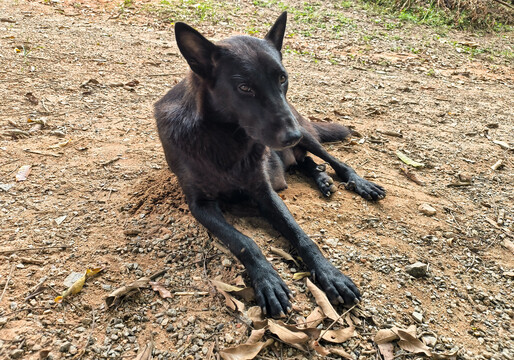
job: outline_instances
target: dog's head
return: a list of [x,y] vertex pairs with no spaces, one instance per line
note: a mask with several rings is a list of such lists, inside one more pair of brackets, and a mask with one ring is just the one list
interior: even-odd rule
[[178,46],[193,72],[205,84],[207,111],[212,111],[212,117],[220,121],[238,123],[252,139],[274,149],[282,149],[296,145],[302,136],[300,127],[285,98],[288,87],[288,75],[281,61],[281,52],[287,17],[287,13],[283,12],[263,39],[247,36],[236,36],[214,44],[188,25],[181,23],[175,24],[175,33]]

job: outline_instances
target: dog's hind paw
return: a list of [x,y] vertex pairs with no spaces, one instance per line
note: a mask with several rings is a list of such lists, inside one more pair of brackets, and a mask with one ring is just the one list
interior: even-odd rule
[[322,194],[327,197],[330,197],[333,193],[337,191],[337,187],[334,185],[334,181],[333,180],[326,172],[322,171],[321,171],[315,175],[314,178],[315,181]]
[[383,187],[372,182],[366,180],[355,174],[353,174],[345,185],[345,189],[355,192],[362,197],[367,200],[373,201],[377,201],[382,199],[386,196],[386,192]]

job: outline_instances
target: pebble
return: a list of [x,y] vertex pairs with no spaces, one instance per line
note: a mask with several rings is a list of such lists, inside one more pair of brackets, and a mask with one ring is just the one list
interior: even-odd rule
[[222,265],[225,267],[230,267],[232,264],[231,260],[227,258],[224,258],[222,261]]
[[422,313],[414,311],[412,314],[412,316],[418,323],[422,323],[423,321],[423,317]]
[[234,342],[234,339],[232,335],[228,333],[225,335],[225,339],[226,343],[230,344]]
[[24,351],[20,349],[15,349],[17,350],[13,350],[10,354],[10,357],[13,359],[20,359],[23,355]]
[[7,317],[0,317],[0,326],[5,325],[7,323],[8,319]]
[[72,345],[71,342],[64,342],[59,349],[59,351],[64,353],[65,352],[69,352],[70,349]]
[[427,275],[428,269],[428,264],[427,264],[420,262],[416,262],[416,263],[409,265],[405,266],[405,271],[410,275],[414,277],[419,278]]
[[430,205],[426,203],[422,203],[418,208],[419,211],[423,214],[427,216],[434,216],[436,213],[437,212],[435,208],[434,208]]

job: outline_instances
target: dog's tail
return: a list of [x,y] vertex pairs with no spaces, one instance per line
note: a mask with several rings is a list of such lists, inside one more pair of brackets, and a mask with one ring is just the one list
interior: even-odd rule
[[311,123],[318,135],[321,142],[330,142],[341,141],[345,139],[345,138],[353,133],[353,131],[347,127],[341,125],[336,123],[331,123],[313,122]]

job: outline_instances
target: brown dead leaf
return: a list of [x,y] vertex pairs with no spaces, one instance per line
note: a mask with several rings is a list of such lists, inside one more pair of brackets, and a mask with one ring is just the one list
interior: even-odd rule
[[313,340],[309,342],[309,347],[314,350],[319,354],[323,356],[326,356],[330,354],[330,351],[319,344],[319,342],[315,340]]
[[151,360],[152,358],[152,353],[154,346],[154,345],[153,341],[151,341],[146,344],[146,345],[138,354],[135,359],[136,360]]
[[399,339],[399,336],[391,329],[380,329],[376,334],[374,338],[375,343],[379,345],[382,344],[388,343]]
[[152,290],[159,292],[159,295],[164,299],[168,298],[172,298],[172,296],[171,292],[164,287],[164,285],[158,282],[149,282],[150,287],[151,285]]
[[323,340],[334,343],[342,343],[346,341],[355,335],[355,328],[353,327],[346,327],[348,328],[344,328],[336,330],[328,330],[323,333],[322,338]]
[[305,321],[305,326],[308,327],[317,327],[326,317],[320,307],[316,307],[307,317]]
[[302,332],[306,334],[309,338],[316,340],[318,339],[320,335],[322,330],[315,327],[303,327],[299,325],[286,324],[281,321],[277,321],[278,324],[283,327],[294,332]]
[[249,302],[254,300],[255,296],[255,294],[253,288],[249,287],[243,288],[227,284],[218,280],[211,280],[212,283],[217,289],[222,290],[226,292],[241,296],[245,301]]
[[269,339],[265,342],[259,342],[251,344],[244,344],[222,350],[219,353],[224,360],[250,360],[255,358],[261,350],[270,345],[275,341],[273,339]]
[[227,307],[234,311],[243,312],[245,308],[245,305],[240,301],[236,299],[223,290],[222,290],[218,288],[217,290],[223,295],[225,299],[225,303]]
[[410,180],[421,186],[424,186],[425,184],[424,182],[418,179],[416,175],[409,170],[406,166],[402,165],[400,167],[400,172],[404,175]]
[[298,262],[294,259],[292,255],[291,255],[285,251],[279,248],[276,248],[272,246],[271,247],[270,249],[272,253],[273,253],[280,256],[286,260],[294,262],[294,263],[298,268],[299,266]]
[[269,331],[276,335],[283,341],[288,344],[296,344],[305,343],[309,340],[309,336],[305,333],[298,329],[295,331],[285,327],[283,323],[270,319],[268,322],[269,327]]
[[267,326],[268,325],[268,321],[264,317],[262,313],[262,309],[258,306],[254,306],[250,308],[249,308],[247,312],[247,316],[252,322],[255,329],[261,329]]
[[379,350],[385,360],[390,360],[394,359],[394,347],[392,343],[391,342],[387,342],[385,343],[377,343]]
[[123,286],[115,290],[108,295],[105,300],[107,307],[111,307],[119,305],[124,298],[134,293],[138,290],[142,288],[148,288],[150,283],[151,279],[147,277],[143,277],[126,286]]
[[30,165],[24,165],[19,168],[17,173],[16,174],[16,180],[17,182],[24,181],[26,180],[31,171],[32,166]]
[[430,349],[418,339],[410,333],[401,329],[397,329],[398,336],[402,339],[397,343],[403,350],[414,353],[422,353],[428,356],[432,356]]
[[265,333],[266,329],[262,328],[264,329],[260,329],[252,330],[252,331],[246,343],[249,344],[257,343],[257,342],[261,340]]
[[333,307],[327,297],[325,293],[315,285],[306,277],[306,284],[309,290],[314,297],[316,302],[320,307],[325,315],[329,318],[334,321],[338,321],[342,325],[344,325],[344,320],[340,319],[339,315]]
[[338,348],[330,348],[329,350],[330,354],[338,355],[339,356],[346,359],[353,360],[353,357],[348,353],[342,349]]

